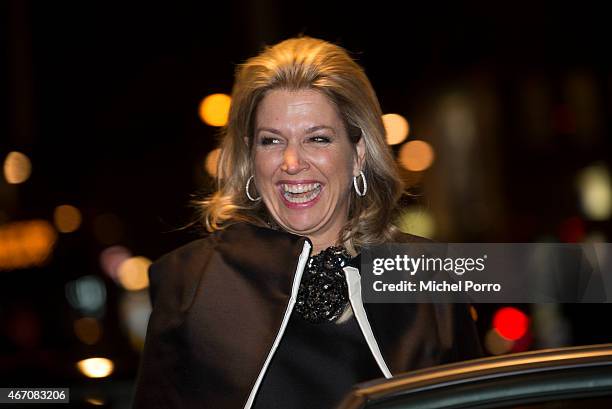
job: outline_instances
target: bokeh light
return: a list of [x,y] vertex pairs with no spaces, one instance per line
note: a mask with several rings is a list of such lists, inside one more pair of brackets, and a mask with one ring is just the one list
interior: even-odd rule
[[207,154],[205,161],[205,169],[210,176],[216,177],[217,173],[217,168],[219,157],[221,152],[221,148],[216,148]]
[[411,206],[403,210],[397,221],[397,225],[402,232],[429,238],[433,237],[435,233],[435,222],[433,216],[429,210],[419,206]]
[[612,181],[608,168],[602,164],[589,166],[578,173],[578,185],[582,210],[586,217],[592,220],[601,221],[609,219],[612,214]]
[[398,144],[402,142],[408,137],[410,128],[407,120],[401,115],[391,113],[393,114],[386,114],[382,116],[383,123],[385,128],[387,144],[394,145]]
[[210,95],[204,98],[200,104],[199,111],[200,118],[207,124],[213,126],[223,126],[227,123],[231,101],[231,97],[225,94],[218,93]]
[[529,321],[525,313],[513,307],[504,307],[495,312],[493,319],[493,326],[496,332],[502,337],[511,341],[515,341],[523,337],[526,333],[528,329]]
[[449,148],[457,151],[460,157],[462,156],[473,148],[476,143],[478,136],[478,127],[476,115],[475,102],[472,97],[467,95],[459,90],[455,90],[441,97],[439,104],[438,121],[442,137]]
[[143,349],[151,309],[149,293],[144,291],[129,291],[122,294],[120,299],[119,310],[119,315],[121,319],[122,326],[126,331],[131,345],[134,350],[139,351]]
[[81,224],[82,218],[81,213],[76,207],[69,205],[60,205],[55,208],[54,213],[54,223],[58,231],[64,233],[68,233],[73,232],[77,230]]
[[499,333],[493,329],[489,330],[485,336],[485,342],[484,340],[485,347],[488,352],[493,355],[499,355],[504,354],[510,352],[514,345],[514,341],[505,338],[499,335]]
[[0,270],[9,270],[43,265],[49,259],[57,238],[57,233],[51,224],[44,220],[27,221],[13,222],[0,226]]
[[5,180],[10,184],[17,184],[25,182],[31,176],[31,163],[29,158],[24,153],[13,151],[6,156],[3,167]]
[[65,290],[67,300],[72,307],[84,314],[98,317],[103,314],[106,301],[106,288],[103,281],[99,277],[91,275],[87,275],[66,284]]
[[470,305],[469,308],[470,315],[473,321],[476,322],[478,319],[478,313],[476,309],[473,305]]
[[109,376],[113,371],[114,367],[114,363],[110,359],[98,357],[81,360],[77,363],[77,367],[81,373],[88,377],[93,378],[101,378]]
[[112,246],[102,251],[100,255],[100,264],[103,271],[116,282],[118,282],[118,277],[119,267],[121,264],[132,256],[131,252],[123,246],[116,245],[118,246]]
[[94,345],[100,340],[102,332],[102,328],[98,320],[94,318],[88,317],[83,317],[75,320],[73,326],[75,334],[80,341],[88,345]]
[[399,157],[399,162],[401,166],[410,171],[416,172],[425,170],[430,167],[434,159],[434,151],[430,144],[424,141],[418,140],[414,140],[406,143],[400,148]]
[[582,219],[578,217],[572,217],[565,219],[560,223],[559,230],[559,237],[561,241],[568,243],[577,243],[583,241],[586,235],[586,228],[584,223]]
[[132,291],[137,291],[148,287],[149,283],[148,278],[148,267],[152,264],[151,260],[141,256],[131,257],[120,264],[118,271],[118,278],[121,285],[126,289]]

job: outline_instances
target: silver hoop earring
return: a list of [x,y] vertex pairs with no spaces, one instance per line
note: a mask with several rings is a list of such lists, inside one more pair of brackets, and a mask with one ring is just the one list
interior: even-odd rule
[[260,200],[261,199],[261,195],[256,198],[252,197],[249,191],[249,189],[252,179],[253,181],[254,175],[250,176],[246,184],[245,191],[247,196],[250,201],[256,202]]
[[[354,176],[353,181],[354,188],[358,196],[362,197],[366,195],[367,189],[367,182],[364,174],[362,170],[358,176]],[[361,176],[363,185],[363,190],[360,190],[357,179],[360,175]]]

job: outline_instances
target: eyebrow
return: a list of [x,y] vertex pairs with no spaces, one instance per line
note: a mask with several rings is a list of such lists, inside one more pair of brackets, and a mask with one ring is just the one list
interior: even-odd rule
[[[317,125],[306,129],[306,133],[310,133],[315,132],[322,129],[326,129],[330,130],[335,133],[335,129],[329,126],[325,125]],[[258,134],[262,131],[265,131],[273,133],[278,135],[282,135],[282,134],[279,130],[272,128],[265,127],[261,127],[256,129],[256,134]]]

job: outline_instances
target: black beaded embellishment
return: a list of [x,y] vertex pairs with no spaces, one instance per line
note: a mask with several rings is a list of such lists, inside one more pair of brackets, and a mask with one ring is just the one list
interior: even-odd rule
[[342,268],[346,266],[350,256],[344,247],[330,247],[309,259],[298,292],[295,310],[304,320],[314,324],[335,321],[344,311],[349,301],[347,285],[344,272]]

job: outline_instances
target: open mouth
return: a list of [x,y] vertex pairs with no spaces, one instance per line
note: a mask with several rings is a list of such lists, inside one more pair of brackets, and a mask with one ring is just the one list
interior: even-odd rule
[[281,192],[283,196],[288,202],[297,204],[309,202],[313,200],[318,196],[322,189],[321,183],[310,183],[306,184],[281,184]]

